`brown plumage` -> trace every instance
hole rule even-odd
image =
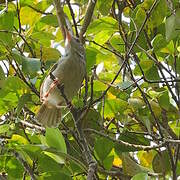
[[[36,116],[36,118],[40,124],[44,125],[42,126],[54,127],[58,126],[59,123],[61,118],[61,107],[64,102],[64,98],[61,95],[61,91],[57,88],[57,84],[63,84],[64,88],[64,92],[69,101],[70,101],[77,92],[81,86],[82,82],[84,78],[86,69],[85,52],[83,45],[79,42],[79,40],[74,37],[67,31],[66,34],[65,49],[66,55],[64,56],[51,68],[50,72],[56,77],[55,81],[52,80],[49,74],[47,76],[44,80],[41,86],[40,93],[40,98],[43,103],[40,108]]]

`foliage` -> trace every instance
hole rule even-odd
[[[63,109],[62,121],[58,128],[44,128],[39,126],[35,120],[35,115],[40,106],[39,93],[40,86],[49,69],[60,58],[59,45],[63,45],[63,37],[58,26],[55,9],[52,0],[35,1],[31,0],[8,1],[8,9],[5,5],[4,1],[0,1],[0,123],[0,179],[47,179],[51,180],[58,179],[66,180],[73,179],[86,179],[88,172],[88,165],[82,143],[86,142],[90,154],[98,165],[94,177],[98,179],[144,179],[152,179],[158,177],[177,179],[180,175],[180,144],[179,140],[180,132],[180,5],[178,0],[148,0],[138,1],[98,0],[94,12],[91,22],[86,32],[85,42],[87,66],[87,77],[78,95],[73,98],[72,103],[77,110],[85,113],[80,123],[85,141],[81,142],[76,130],[76,125],[68,108]],[[81,28],[88,4],[88,0],[75,0],[70,4],[73,8],[76,22],[73,27]],[[73,25],[72,13],[66,0],[64,10]]]

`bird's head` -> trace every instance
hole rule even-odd
[[[84,53],[84,48],[82,44],[83,43],[80,43],[79,39],[75,37],[65,28],[66,35],[65,44],[65,48],[67,52],[71,51],[72,52],[76,52],[78,51],[80,53]]]

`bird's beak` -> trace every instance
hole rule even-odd
[[[65,28],[66,38],[66,42],[69,44],[72,38],[72,36],[68,30],[69,29]]]

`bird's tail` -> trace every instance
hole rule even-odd
[[[58,108],[54,106],[53,107],[49,107],[45,104],[42,104],[36,116],[36,118],[40,124],[41,124],[45,127],[57,127],[60,122],[61,118],[61,110]]]

